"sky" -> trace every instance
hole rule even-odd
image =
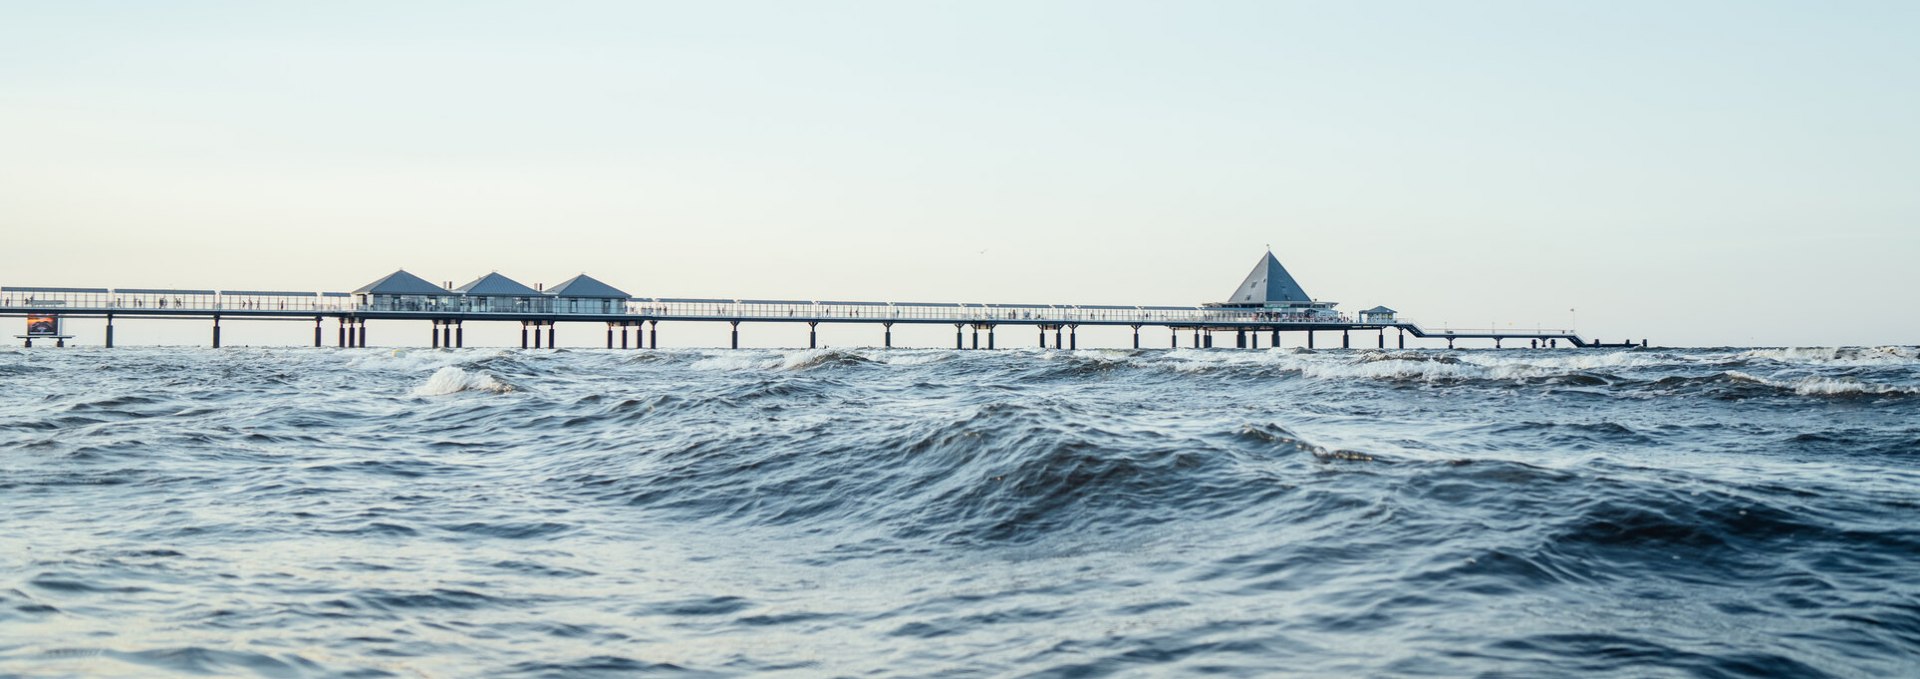
[[[1185,305],[1222,300],[1269,246],[1311,295],[1352,311],[1384,303],[1425,326],[1576,327],[1586,335],[1676,345],[1876,345],[1920,343],[1920,316],[1912,312],[1920,232],[1920,2],[480,2],[0,2],[0,285],[348,290],[403,267],[430,280],[461,283],[490,271],[548,285],[585,271],[639,296]],[[752,342],[804,343],[803,330],[767,330]],[[722,343],[725,327],[684,332],[680,341]],[[198,341],[204,329],[173,325],[155,334]],[[311,330],[283,327],[257,336],[299,338]]]

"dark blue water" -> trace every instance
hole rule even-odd
[[[934,351],[0,350],[0,676],[192,674],[281,676],[914,675],[1300,674],[1322,676],[1920,676],[1920,353],[1910,348],[1824,350],[1526,351]]]

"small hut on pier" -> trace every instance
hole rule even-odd
[[[1368,323],[1387,324],[1395,322],[1396,311],[1384,306],[1376,306],[1359,312],[1360,323]]]

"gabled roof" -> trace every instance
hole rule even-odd
[[[1292,302],[1312,302],[1311,298],[1305,293],[1294,279],[1269,251],[1262,258],[1227,300],[1228,304],[1241,305]]]
[[[403,270],[399,270],[394,273],[359,288],[353,293],[413,295],[443,295],[449,293],[441,287]]]
[[[567,297],[586,298],[630,299],[630,295],[583,273],[567,280],[547,290],[548,294]]]
[[[1383,306],[1376,306],[1376,307],[1362,311],[1363,314],[1389,314],[1398,313],[1394,310]]]
[[[456,291],[472,296],[527,297],[539,296],[540,292],[495,272],[488,274],[457,288]]]

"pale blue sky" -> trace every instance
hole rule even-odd
[[[1427,324],[1562,326],[1576,307],[1583,332],[1680,344],[1914,344],[1920,333],[1911,302],[1920,234],[1920,4],[1743,2],[1069,3],[0,2],[0,232],[9,246],[0,284],[346,290],[403,266],[432,280],[464,281],[489,270],[548,284],[585,270],[639,295],[1178,304],[1220,300],[1269,243],[1311,294],[1354,310],[1385,303]]]

